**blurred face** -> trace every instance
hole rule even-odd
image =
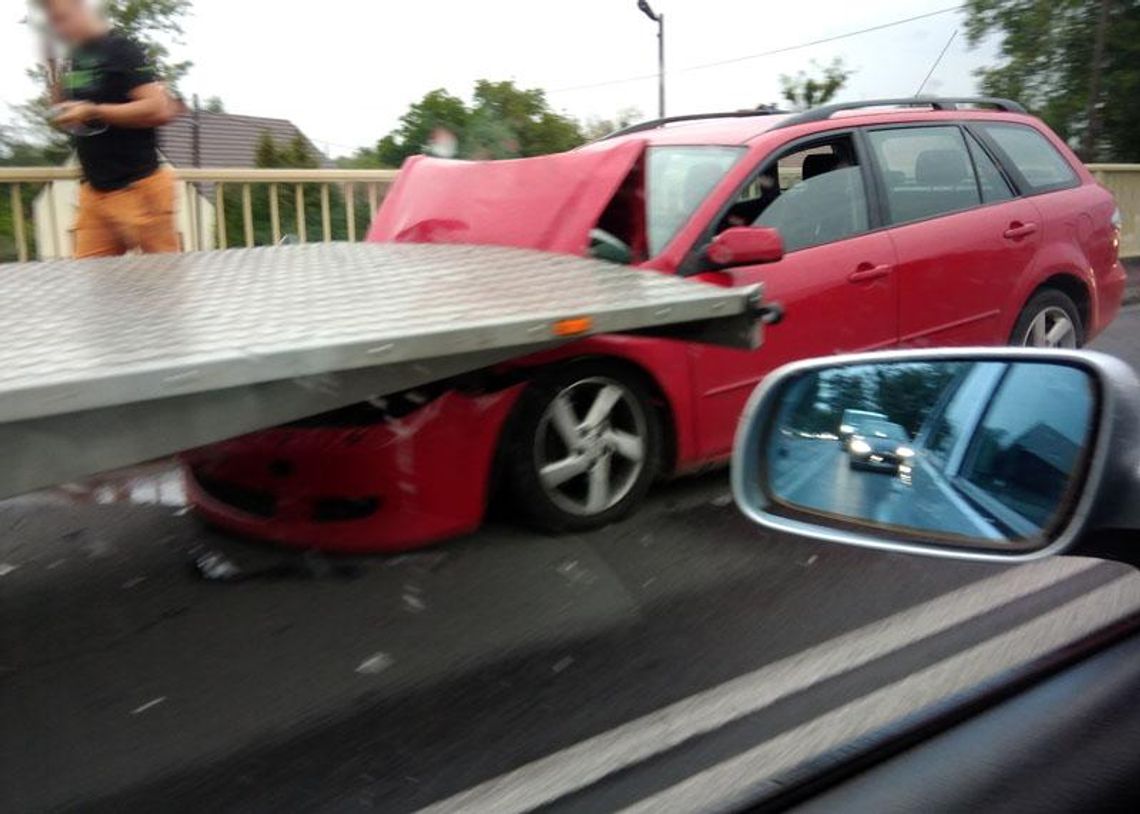
[[[43,5],[50,27],[55,36],[66,44],[78,44],[99,34],[101,30],[101,23],[87,0],[46,0]]]

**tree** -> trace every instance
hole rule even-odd
[[[460,157],[487,159],[537,155],[568,150],[583,143],[584,137],[577,122],[551,110],[542,89],[519,89],[510,81],[494,82],[480,79],[476,84],[471,106],[442,88],[428,93],[401,117],[399,127],[379,141],[374,152],[358,154],[354,161],[374,161],[382,166],[398,167],[410,156],[424,152],[436,130],[444,129],[456,136]]]
[[[600,119],[596,118],[588,120],[582,129],[582,135],[586,141],[594,141],[614,132],[625,128],[637,122],[642,121],[645,117],[641,110],[635,107],[625,107],[618,111],[617,116],[613,119]]]
[[[205,101],[204,110],[209,113],[218,114],[226,113],[225,103],[219,96],[211,96]]]
[[[990,36],[998,37],[1001,63],[979,71],[982,89],[988,94],[1016,99],[1045,120],[1063,138],[1079,148],[1084,160],[1140,161],[1140,71],[1140,0],[970,0],[967,5],[967,36],[973,45]]]
[[[429,140],[432,132],[437,128],[445,128],[456,134],[462,133],[466,128],[470,114],[464,101],[441,88],[428,92],[419,102],[412,104],[407,112],[401,117],[399,127],[379,141],[376,151],[378,160],[385,166],[399,167],[408,156],[422,153]]]
[[[847,69],[841,59],[837,58],[827,66],[822,68],[815,62],[811,63],[814,71],[823,71],[819,78],[814,77],[803,71],[798,72],[795,77],[781,74],[780,79],[784,99],[796,110],[804,110],[825,104],[832,100],[845,85],[853,72]]]

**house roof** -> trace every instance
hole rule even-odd
[[[263,132],[268,132],[279,147],[285,147],[298,135],[304,140],[322,168],[330,168],[336,166],[292,122],[282,119],[207,112],[198,113],[200,162],[201,168],[256,168],[256,152]],[[193,136],[195,120],[194,115],[185,115],[159,128],[159,147],[165,159],[177,168],[193,168]]]

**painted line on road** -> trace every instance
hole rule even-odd
[[[775,790],[778,776],[819,755],[840,748],[904,718],[1098,631],[1110,621],[1140,610],[1140,593],[1133,575],[1126,575],[1096,590],[1076,598],[1032,620],[967,649],[775,737],[687,779],[624,810],[633,814],[705,810],[712,804],[754,797],[767,782]]]
[[[1098,562],[1051,559],[1005,571],[874,622],[680,700],[672,704],[487,781],[422,809],[428,814],[447,812],[524,812],[549,803],[595,783],[609,775],[774,704],[781,699],[873,661],[899,649],[985,615],[1002,606],[1032,595],[1102,564]]]

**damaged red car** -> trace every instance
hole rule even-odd
[[[648,122],[565,154],[494,162],[467,162],[418,157],[408,161],[375,218],[367,240],[509,245],[598,257],[720,286],[764,284],[765,300],[782,304],[787,317],[751,352],[658,337],[594,336],[471,375],[221,443],[186,456],[191,499],[207,521],[239,533],[290,544],[346,551],[399,551],[471,531],[481,524],[492,497],[544,529],[579,530],[605,525],[633,511],[655,480],[725,461],[746,398],[766,372],[794,359],[899,346],[1016,344],[1078,347],[1103,329],[1118,311],[1126,278],[1117,258],[1120,219],[1112,198],[1057,136],[1014,103],[997,100],[911,100],[835,105],[798,114],[755,111]]]

